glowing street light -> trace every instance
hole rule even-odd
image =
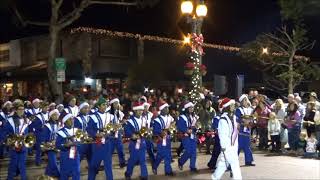
[[[193,5],[191,1],[189,0],[185,0],[187,1],[183,1],[181,5],[181,10],[183,14],[191,14],[193,10]]]
[[[183,44],[190,44],[190,37],[189,36],[185,36],[184,39]]]
[[[266,47],[264,48],[262,48],[262,54],[264,54],[268,55],[269,53],[268,48]]]
[[[208,12],[207,7],[205,4],[199,4],[196,9],[196,13],[198,17],[205,17],[207,14],[207,10]]]

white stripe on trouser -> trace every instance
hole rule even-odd
[[[233,179],[238,180],[242,180],[242,177],[239,162],[238,155],[236,146],[232,146],[232,147],[227,148],[224,154],[222,152],[220,153],[219,158],[215,172],[211,175],[212,180],[220,180],[223,175],[227,169],[224,155],[225,154],[228,163],[231,167],[231,168],[233,175]]]

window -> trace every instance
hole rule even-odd
[[[7,44],[0,44],[0,62],[8,62],[10,60],[10,56],[9,45]]]
[[[130,55],[130,41],[122,39],[101,39],[103,40],[99,40],[99,56],[102,57],[121,58],[128,58]]]

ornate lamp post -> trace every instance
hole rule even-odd
[[[186,38],[189,38],[190,42],[191,50],[190,58],[194,66],[191,81],[193,87],[191,91],[189,93],[193,103],[196,103],[200,101],[200,92],[202,85],[202,76],[204,69],[205,66],[202,65],[202,61],[203,51],[202,47],[203,41],[203,37],[201,31],[201,29],[204,17],[207,15],[207,8],[205,4],[204,5],[204,0],[198,0],[194,1],[188,0],[184,0],[181,4],[181,10],[183,14],[187,16],[187,23],[191,24],[192,29],[191,34]],[[194,6],[193,2],[196,2],[196,9],[194,13]]]

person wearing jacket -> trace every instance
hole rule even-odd
[[[239,162],[238,153],[238,124],[236,118],[234,114],[235,108],[235,101],[228,98],[224,98],[220,104],[218,108],[222,109],[222,114],[219,121],[218,128],[218,134],[220,139],[221,151],[217,165],[217,168],[211,177],[213,180],[217,179],[221,179],[221,178],[224,173],[228,168],[230,166],[233,173],[233,179],[241,180],[242,178]]]

